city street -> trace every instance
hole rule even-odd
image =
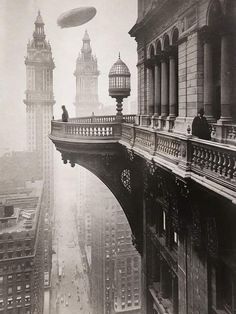
[[[57,254],[53,254],[52,278],[51,301],[51,314],[74,314],[83,313],[89,314],[91,311],[89,301],[89,288],[87,275],[84,273],[80,249],[78,243],[75,214],[71,208],[67,208],[65,206],[56,212],[54,243],[53,247],[56,253]]]

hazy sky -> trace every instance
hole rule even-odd
[[[0,71],[1,75],[0,84],[0,153],[3,148],[19,150],[25,147],[25,106],[23,102],[26,83],[24,58],[26,54],[27,43],[32,37],[38,9],[40,9],[45,25],[46,39],[50,41],[56,67],[54,71],[54,92],[56,103],[54,107],[55,118],[59,118],[61,114],[61,104],[66,104],[72,117],[74,113],[75,79],[73,73],[75,69],[76,59],[82,46],[82,39],[86,28],[90,36],[93,53],[97,56],[99,69],[101,73],[99,80],[99,97],[101,102],[107,105],[113,103],[115,112],[115,101],[108,96],[108,74],[111,67],[118,57],[118,52],[122,53],[121,58],[128,66],[132,75],[130,100],[136,100],[136,78],[137,74],[136,69],[137,58],[136,53],[136,41],[129,36],[128,32],[135,23],[137,16],[136,0],[0,0],[0,40],[1,44],[0,55]],[[73,28],[62,29],[58,27],[56,21],[59,15],[65,11],[82,6],[94,6],[97,10],[96,16],[86,24]]]

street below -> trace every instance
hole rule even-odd
[[[56,211],[54,226],[54,237],[53,246],[54,252],[52,260],[52,277],[50,309],[50,314],[77,314],[82,313],[90,314],[92,313],[89,300],[89,287],[88,278],[82,261],[82,257],[79,245],[78,244],[78,233],[76,215],[74,207],[67,208],[66,205]]]

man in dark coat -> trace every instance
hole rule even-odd
[[[62,118],[62,122],[68,122],[69,117],[68,112],[65,107],[66,106],[62,105],[62,111],[63,109]]]
[[[208,123],[206,118],[204,116],[204,110],[202,107],[198,112],[198,116],[195,117],[192,124],[192,135],[194,135],[201,139],[208,140],[212,139],[211,138],[211,134],[210,127]]]

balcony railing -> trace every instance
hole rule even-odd
[[[116,141],[134,150],[138,151],[149,159],[153,159],[158,163],[176,173],[184,177],[196,176],[194,178],[203,184],[205,180],[209,180],[213,182],[229,189],[232,195],[236,190],[236,148],[234,145],[222,144],[212,141],[208,141],[195,138],[190,135],[184,135],[163,131],[159,131],[146,127],[137,126],[133,123],[135,115],[128,115],[123,117],[123,123],[116,121],[116,116],[93,116],[81,118],[72,118],[66,123],[59,121],[52,121],[52,129],[51,138],[55,140],[65,141],[88,142],[112,142]],[[231,137],[235,136],[234,131],[230,130]]]
[[[91,141],[98,140],[102,141],[107,140],[116,140],[120,139],[121,133],[121,123],[116,121],[116,116],[89,116],[91,117],[73,118],[69,119],[69,122],[64,122],[52,120],[52,137],[56,137],[69,138],[74,140],[78,140]],[[129,123],[133,123],[135,116],[133,115],[123,115],[123,121]]]
[[[154,131],[151,129],[126,124],[122,124],[122,128],[121,141],[126,143],[135,149],[136,148],[147,152],[153,156],[153,158],[159,160],[162,165],[178,172],[178,169],[185,172],[185,175],[192,174],[198,175],[227,187],[232,191],[236,191],[236,147],[232,145],[222,144],[216,142],[203,140],[190,136],[161,131]]]
[[[99,116],[92,115],[92,116],[77,118],[73,118],[69,119],[69,122],[72,123],[84,124],[85,123],[107,123],[116,122],[116,117],[115,115]],[[135,115],[131,115],[123,115],[123,121],[127,123],[134,123],[135,121]]]

